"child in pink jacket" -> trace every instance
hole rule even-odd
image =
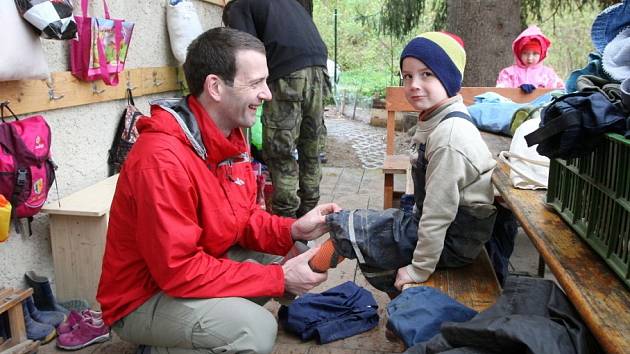
[[[513,41],[512,46],[515,60],[515,64],[501,70],[497,79],[496,87],[520,87],[524,92],[529,93],[538,87],[545,88],[564,88],[564,84],[552,68],[543,65],[543,61],[546,57],[548,48],[551,46],[551,42],[541,31],[536,25],[531,25],[526,29]]]

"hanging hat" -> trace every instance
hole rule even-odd
[[[602,66],[605,72],[612,78],[619,81],[622,81],[630,77],[630,27],[623,30],[611,41],[606,46],[603,52],[602,59]]]
[[[460,90],[464,72],[466,60],[466,55],[461,38],[453,34],[446,32],[426,32],[413,39],[407,44],[402,53],[400,59],[400,63],[401,69],[403,60],[407,57],[413,57],[423,62],[437,77],[444,87],[449,97],[455,96]]]
[[[594,20],[591,31],[591,39],[596,49],[601,53],[603,53],[605,46],[611,41],[626,27],[630,26],[630,0],[624,0],[623,2],[611,6],[603,10]]]

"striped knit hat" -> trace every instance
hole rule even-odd
[[[413,39],[407,44],[402,53],[400,59],[400,65],[402,70],[402,62],[405,57],[413,57],[421,61],[433,72],[443,85],[449,97],[455,96],[460,90],[466,62],[466,54],[463,45],[463,41],[457,36],[451,33],[445,32],[426,32]]]

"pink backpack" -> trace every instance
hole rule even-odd
[[[5,102],[0,104],[0,117],[2,121],[0,125],[0,193],[11,203],[14,217],[31,217],[39,211],[45,202],[50,188],[55,178],[55,165],[51,158],[50,148],[51,142],[51,130],[43,116],[37,115],[22,119],[18,119]],[[16,121],[6,122],[4,116],[4,108],[8,109]]]

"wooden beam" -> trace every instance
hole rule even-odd
[[[0,101],[10,101],[9,107],[17,114],[22,114],[83,105],[120,99],[125,98],[126,87],[132,88],[134,96],[141,96],[163,92],[176,91],[181,90],[181,83],[177,80],[177,67],[147,67],[129,69],[119,75],[120,83],[116,86],[105,86],[102,81],[87,82],[81,81],[72,75],[69,71],[52,73],[49,80],[25,80],[0,82]]]

